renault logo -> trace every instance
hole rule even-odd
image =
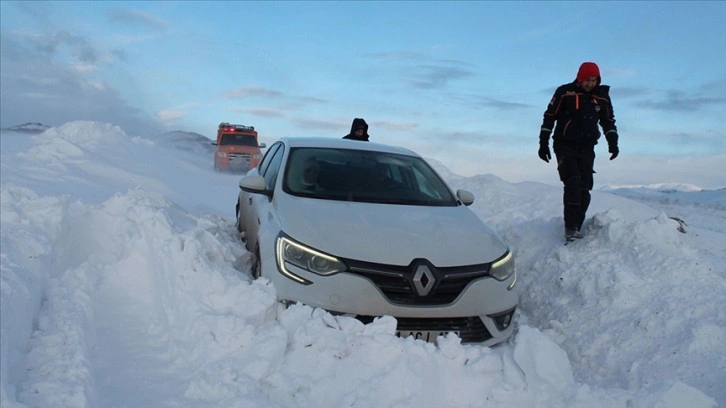
[[[416,291],[419,296],[427,296],[433,287],[435,283],[435,278],[433,274],[429,268],[425,265],[419,265],[416,269],[412,280],[414,287]]]

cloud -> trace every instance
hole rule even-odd
[[[152,15],[139,10],[116,8],[109,12],[108,19],[112,22],[130,25],[141,26],[150,28],[154,30],[162,31],[166,31],[169,25],[164,21]]]
[[[346,123],[345,125],[341,125],[340,121],[331,121],[319,120],[304,118],[297,118],[292,121],[301,129],[324,130],[339,130],[343,129],[347,131],[350,127],[350,123]]]
[[[55,5],[51,2],[32,2],[28,1],[22,2],[13,2],[13,5],[23,12],[29,15],[32,19],[34,21],[45,27],[53,27],[55,23],[50,16],[53,15],[53,9]]]
[[[512,140],[501,135],[478,130],[470,131],[454,131],[438,128],[422,132],[419,138],[427,141],[434,146],[457,146],[461,148],[473,148],[471,147],[481,148],[485,146],[490,149],[495,146],[498,149],[506,149],[512,145]]]
[[[412,87],[418,89],[440,89],[446,87],[450,82],[475,76],[475,73],[468,68],[473,64],[457,60],[436,58],[424,53],[413,52],[409,51],[396,51],[394,52],[386,52],[366,54],[366,56],[371,58],[395,63],[400,62],[408,63],[413,62],[418,63],[413,65],[408,64],[404,66],[399,70],[400,74],[406,78],[406,82]]]
[[[376,120],[368,122],[371,128],[378,128],[394,132],[401,132],[414,131],[418,129],[419,125],[416,123],[405,122],[383,121]]]
[[[431,51],[433,52],[446,51],[458,48],[455,45],[451,44],[434,44],[434,45],[430,47]]]
[[[98,51],[84,38],[65,31],[59,31],[52,35],[43,35],[24,32],[0,36],[0,49],[2,53],[2,84],[0,120],[5,127],[27,122],[40,122],[54,126],[77,120],[93,120],[119,125],[132,134],[146,134],[160,127],[159,123],[139,108],[129,105],[120,95],[119,91],[101,78],[95,76],[98,64],[107,61],[106,54]]]
[[[709,81],[705,82],[698,87],[698,92],[703,93],[708,93],[721,95],[726,93],[726,76],[722,76],[721,78],[715,78]]]
[[[286,116],[283,110],[279,109],[271,108],[235,108],[231,110],[234,112],[272,118],[281,118]]]
[[[644,155],[670,155],[674,156],[701,155],[710,154],[714,152],[726,152],[726,130],[708,129],[700,131],[696,130],[690,131],[656,132],[650,133],[643,135],[634,135],[639,139],[644,139],[650,142],[644,147],[633,146],[635,151]],[[672,153],[672,146],[678,146],[678,151],[676,155]]]
[[[321,104],[330,102],[328,100],[316,97],[311,97],[303,96],[301,97],[292,97],[291,100],[297,103],[304,104]]]
[[[726,102],[726,97],[720,96],[710,96],[690,95],[683,91],[676,90],[666,91],[665,97],[657,100],[647,100],[640,102],[643,106],[658,110],[685,112],[695,112],[711,106],[723,106]]]
[[[612,96],[616,95],[621,98],[626,98],[643,97],[652,93],[650,91],[644,88],[638,87],[617,87],[610,90],[611,97]]]
[[[110,55],[104,57],[104,53],[96,49],[87,39],[64,30],[61,30],[49,35],[45,35],[36,33],[22,32],[16,32],[14,33],[19,43],[27,45],[44,56],[61,60],[68,60],[86,66],[92,66],[111,59]]]
[[[507,101],[497,99],[481,95],[460,94],[452,96],[462,104],[471,107],[493,108],[500,110],[507,110],[528,108],[532,108],[532,105],[517,102]]]
[[[121,61],[126,62],[128,59],[128,54],[125,50],[117,48],[109,51],[116,61]]]
[[[417,61],[428,60],[431,58],[424,54],[415,52],[405,51],[394,51],[390,52],[385,52],[365,54],[366,57],[377,59],[395,61],[412,61],[410,60]]]
[[[472,64],[461,60],[445,59],[437,58],[425,53],[406,51],[394,51],[390,52],[385,52],[364,54],[366,57],[383,60],[394,61],[407,61],[426,62],[436,64],[454,65],[463,66],[472,66]],[[444,50],[453,47],[449,46],[434,46],[432,50]]]
[[[166,124],[169,124],[185,117],[186,116],[186,112],[176,109],[166,109],[159,111],[156,115],[157,119]]]
[[[243,100],[241,99],[263,98],[267,98],[274,102],[279,106],[262,108],[258,106],[250,107],[241,107],[233,108],[232,112],[251,113],[267,117],[282,117],[286,116],[286,112],[300,110],[311,104],[319,104],[329,102],[321,98],[304,96],[300,97],[296,96],[288,96],[281,92],[263,87],[255,86],[251,86],[233,89],[223,94],[223,98]]]
[[[227,98],[233,99],[237,99],[251,97],[257,97],[280,98],[285,95],[281,92],[262,87],[256,86],[250,86],[246,87],[236,88],[224,93],[223,96]]]
[[[439,89],[444,88],[450,82],[454,80],[465,79],[474,76],[471,71],[456,67],[432,65],[418,65],[413,68],[412,79],[408,81],[414,88],[421,89]]]
[[[607,83],[607,78],[619,78],[634,77],[639,73],[637,71],[631,68],[608,68],[603,71],[603,82]]]
[[[201,106],[197,103],[187,103],[179,106],[161,110],[156,113],[156,119],[168,126],[177,122],[181,119],[185,118],[190,110],[197,109]]]

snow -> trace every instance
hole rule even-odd
[[[240,176],[213,172],[210,147],[185,131],[153,138],[133,137],[111,124],[77,121],[39,133],[1,132],[0,403],[3,407],[478,407],[726,407],[726,191],[667,183],[657,186],[613,186],[594,191],[583,240],[562,246],[561,188],[533,182],[511,184],[494,175],[458,176],[434,159],[429,159],[454,187],[468,189],[477,197],[471,208],[511,244],[516,256],[521,302],[512,339],[492,348],[463,343],[452,334],[434,344],[394,337],[395,319],[384,316],[367,325],[299,304],[285,309],[275,301],[275,288],[267,281],[250,279],[250,255],[236,237],[233,214]]]

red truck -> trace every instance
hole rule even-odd
[[[262,157],[261,149],[267,146],[263,143],[259,143],[258,138],[258,133],[253,126],[248,126],[236,124],[231,124],[227,122],[221,122],[218,127],[216,142],[213,142],[217,147],[214,157],[214,169],[218,171],[241,171],[245,172],[254,167],[258,164]]]

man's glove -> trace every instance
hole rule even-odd
[[[538,153],[540,159],[548,163],[551,158],[551,153],[549,147],[550,131],[543,128],[540,132],[539,139],[540,143],[540,147]]]
[[[547,143],[541,143],[540,146],[538,153],[540,159],[548,163],[550,162],[548,161],[552,159],[551,154],[549,146]]]
[[[612,154],[611,155],[610,160],[611,160],[615,159],[618,155],[619,154],[619,150],[617,144],[609,144],[608,152]]]
[[[614,159],[618,156],[619,152],[618,145],[618,141],[619,135],[613,130],[606,133],[606,139],[608,143],[608,150],[611,155],[610,160]]]

